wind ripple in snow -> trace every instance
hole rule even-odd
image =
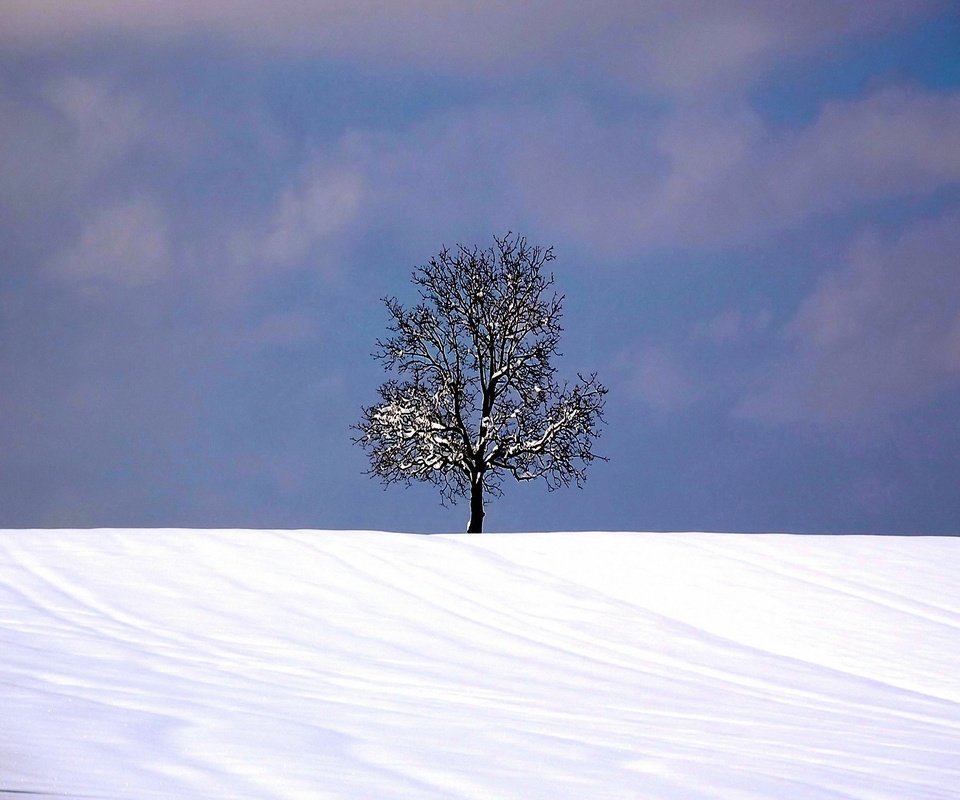
[[[0,532],[0,791],[96,798],[541,798],[911,798],[959,798],[960,787],[960,539],[612,533],[418,536],[363,532],[155,531],[98,530]]]

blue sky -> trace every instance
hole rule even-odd
[[[960,15],[952,2],[693,2],[503,3],[236,1],[42,4],[23,0],[0,2],[0,526],[208,526],[375,528],[434,531],[463,529],[467,507],[442,508],[430,487],[380,489],[348,430],[385,376],[369,355],[386,322],[381,296],[413,297],[408,274],[446,243],[484,244],[510,229],[556,249],[555,278],[567,297],[562,372],[597,371],[610,390],[602,453],[582,491],[516,485],[487,509],[486,529],[668,529],[929,534],[960,533]]]

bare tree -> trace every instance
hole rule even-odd
[[[531,247],[523,237],[509,234],[487,249],[446,248],[412,274],[422,302],[407,311],[394,297],[384,300],[390,316],[389,337],[378,341],[374,358],[406,379],[388,381],[379,388],[380,404],[363,409],[355,442],[367,449],[372,473],[386,483],[424,481],[439,486],[443,501],[470,496],[469,533],[481,533],[485,493],[499,496],[504,475],[524,482],[543,477],[550,489],[584,481],[586,464],[601,457],[592,452],[602,419],[606,389],[593,373],[570,386],[557,384],[552,363],[560,338],[563,297],[552,291],[553,277],[543,269],[555,257],[552,248]]]

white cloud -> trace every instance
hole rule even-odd
[[[233,271],[239,277],[266,273],[299,265],[304,259],[316,256],[316,251],[328,245],[352,223],[363,208],[365,193],[364,179],[360,173],[343,165],[329,165],[325,158],[307,164],[278,195],[275,201],[258,220],[252,221],[228,237],[227,246]]]
[[[377,224],[384,221],[398,229],[429,236],[433,243],[450,235],[468,235],[475,228],[482,228],[486,237],[490,230],[503,230],[517,222],[521,213],[515,176],[512,172],[512,155],[529,129],[530,112],[515,113],[498,108],[480,107],[436,115],[394,135],[383,133],[357,133],[345,142],[346,157],[367,175],[375,203],[373,211],[377,216]]]
[[[140,196],[97,210],[84,225],[77,240],[65,251],[56,256],[51,265],[52,272],[63,279],[85,285],[105,283],[129,287],[144,286],[157,282],[166,274],[170,265],[170,245],[166,221],[160,208],[152,199]]]
[[[350,223],[361,208],[363,197],[363,182],[357,172],[313,170],[295,186],[287,189],[281,197],[259,245],[261,257],[271,263],[287,263],[303,258],[315,246]]]
[[[545,225],[575,233],[606,250],[628,252],[639,247],[738,245],[802,225],[813,218],[883,200],[923,196],[942,187],[960,185],[960,94],[890,88],[863,99],[829,104],[812,124],[801,130],[775,133],[766,128],[756,114],[744,108],[729,113],[707,108],[684,108],[660,122],[637,120],[602,125],[576,104],[556,108],[538,124],[518,118],[517,186],[532,214]]]
[[[117,79],[69,73],[18,85],[0,82],[0,216],[15,235],[41,242],[41,247],[63,246],[64,227],[51,221],[89,216],[92,210],[110,203],[116,195],[115,185],[122,182],[129,193],[156,196],[155,188],[144,185],[144,172],[138,168],[146,161],[162,165],[169,171],[181,168],[206,139],[200,135],[202,121],[164,103],[148,88],[133,89]]]
[[[881,0],[854,6],[823,0],[810,0],[802,3],[762,0],[734,0],[720,4],[712,0],[687,0],[681,3],[666,1],[639,4],[622,2],[608,3],[607,29],[618,31],[607,54],[613,72],[630,85],[656,88],[682,96],[742,88],[764,69],[852,35],[870,35],[889,30],[892,25],[905,24],[939,6],[937,2],[902,3],[895,0]]]
[[[351,241],[349,234],[358,217],[366,209],[367,199],[364,175],[343,162],[335,163],[328,155],[311,160],[295,175],[258,211],[247,215],[239,225],[235,220],[205,231],[181,254],[180,267],[219,311],[241,308],[247,304],[257,290],[273,278],[300,270],[313,270],[329,276],[337,273],[343,263],[343,253]],[[267,338],[287,335],[279,331],[260,331]]]
[[[466,3],[443,0],[410,0],[383,3],[370,0],[277,0],[269,5],[255,0],[164,0],[130,0],[120,3],[103,0],[39,3],[34,0],[4,0],[0,41],[13,48],[55,48],[72,39],[122,35],[160,42],[205,35],[232,41],[245,47],[320,55],[391,66],[408,65],[454,74],[491,74],[579,63],[587,72],[603,72],[627,84],[681,93],[740,82],[771,63],[851,34],[876,32],[910,20],[939,5],[936,1],[874,0],[854,5],[818,0],[797,3],[786,0],[735,0],[721,4],[707,0],[651,0],[640,4],[631,0],[602,0],[588,5],[572,0],[531,0],[521,3]]]
[[[718,345],[731,344],[739,341],[749,336],[754,336],[765,331],[770,324],[772,317],[771,313],[767,308],[756,312],[745,312],[731,308],[723,311],[711,319],[699,322],[694,326],[691,338],[695,341],[703,341]]]
[[[943,365],[946,370],[960,373],[960,309],[958,309],[953,323],[943,342]]]
[[[566,100],[541,108],[502,105],[478,107],[431,116],[404,131],[353,132],[330,158],[308,164],[262,219],[224,236],[236,274],[271,270],[311,257],[353,224],[385,225],[431,237],[472,236],[475,229],[536,228],[550,238],[574,238],[599,251],[621,255],[652,247],[739,245],[802,225],[814,217],[905,194],[920,195],[960,181],[960,94],[888,89],[866,99],[830,104],[810,127],[794,132],[772,132],[745,106],[680,103],[664,117],[602,118],[586,104]],[[771,52],[769,41],[813,42],[830,33],[876,30],[905,12],[900,4],[883,2],[842,14],[831,3],[785,4],[773,10],[763,3],[691,4],[682,15],[672,3],[633,4],[605,3],[585,17],[579,5],[562,3],[541,15],[502,6],[464,7],[425,2],[391,5],[375,16],[347,3],[281,2],[276,9],[249,2],[113,4],[84,0],[38,12],[35,4],[7,1],[6,39],[27,47],[111,31],[140,36],[208,31],[240,39],[285,42],[315,36],[317,48],[365,48],[380,35],[342,37],[336,31],[389,31],[388,44],[414,58],[427,31],[441,50],[451,44],[439,32],[471,25],[471,37],[454,41],[468,63],[474,48],[497,63],[508,62],[518,48],[540,59],[542,47],[569,54],[613,37],[604,59],[631,52],[647,60],[630,68],[659,84],[672,74],[684,85],[729,69],[738,74]],[[199,148],[201,119],[165,119],[170,109],[156,110],[149,95],[137,96],[100,79],[70,76],[47,84],[40,123],[22,108],[5,109],[0,95],[0,131],[16,129],[0,151],[0,201],[9,211],[55,206],[68,196],[89,202],[91,179],[145,144],[178,137]],[[613,25],[618,19],[637,22],[637,41],[630,25]],[[705,60],[699,67],[678,64],[684,58]],[[516,47],[517,36],[530,41],[530,49]]]
[[[243,341],[259,348],[264,347],[290,345],[300,343],[317,335],[317,328],[316,315],[300,311],[285,311],[272,314],[256,322],[243,336]]]
[[[910,406],[955,385],[960,378],[960,272],[957,268],[957,254],[960,250],[960,214],[954,213],[916,225],[891,243],[875,235],[862,236],[851,249],[842,267],[825,275],[782,331],[785,350],[780,360],[770,368],[758,390],[742,400],[736,412],[743,416],[771,422],[813,422],[830,424],[856,418],[870,420]]]
[[[8,215],[26,215],[35,210],[47,215],[54,208],[75,202],[94,179],[110,167],[122,161],[150,131],[145,105],[138,97],[118,90],[102,80],[70,75],[48,81],[37,93],[18,92],[0,84],[0,202]]]
[[[651,345],[642,348],[634,353],[622,355],[617,366],[624,374],[625,384],[632,395],[642,403],[657,411],[672,411],[689,406],[697,397],[696,389],[673,352],[663,346]]]
[[[828,104],[811,124],[800,130],[772,131],[748,108],[685,107],[663,117],[601,118],[586,104],[572,99],[541,107],[487,105],[435,114],[402,131],[351,131],[315,172],[283,195],[269,231],[261,231],[260,256],[278,261],[303,253],[311,241],[327,234],[314,226],[353,216],[362,224],[390,226],[399,232],[416,229],[432,240],[519,225],[555,239],[575,239],[602,252],[624,255],[648,248],[742,246],[800,227],[821,216],[862,208],[881,201],[921,197],[960,181],[960,92],[930,93],[908,88],[887,88],[865,98]]]
[[[116,89],[103,80],[76,75],[67,75],[47,84],[44,93],[45,99],[67,126],[74,150],[86,161],[85,172],[90,172],[123,158],[135,144],[148,134],[148,122],[143,99]]]
[[[824,107],[815,124],[798,135],[777,144],[769,155],[764,177],[770,191],[766,199],[788,216],[835,210],[854,202],[912,193],[922,193],[960,180],[960,92],[928,93],[894,86],[857,101],[831,103]]]

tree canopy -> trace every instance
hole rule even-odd
[[[573,484],[582,485],[589,462],[603,458],[592,451],[602,423],[606,389],[594,374],[580,375],[574,384],[558,383],[554,363],[561,334],[563,296],[553,291],[554,277],[543,268],[555,258],[553,249],[530,245],[523,236],[508,234],[486,249],[464,247],[446,248],[412,273],[421,301],[408,310],[395,298],[384,298],[390,318],[387,337],[378,340],[374,358],[400,377],[380,386],[380,403],[363,409],[355,441],[367,450],[372,472],[386,483],[424,481],[439,487],[443,500],[471,497],[470,533],[482,531],[484,493],[498,495],[506,475],[522,482],[542,478],[550,489]]]

